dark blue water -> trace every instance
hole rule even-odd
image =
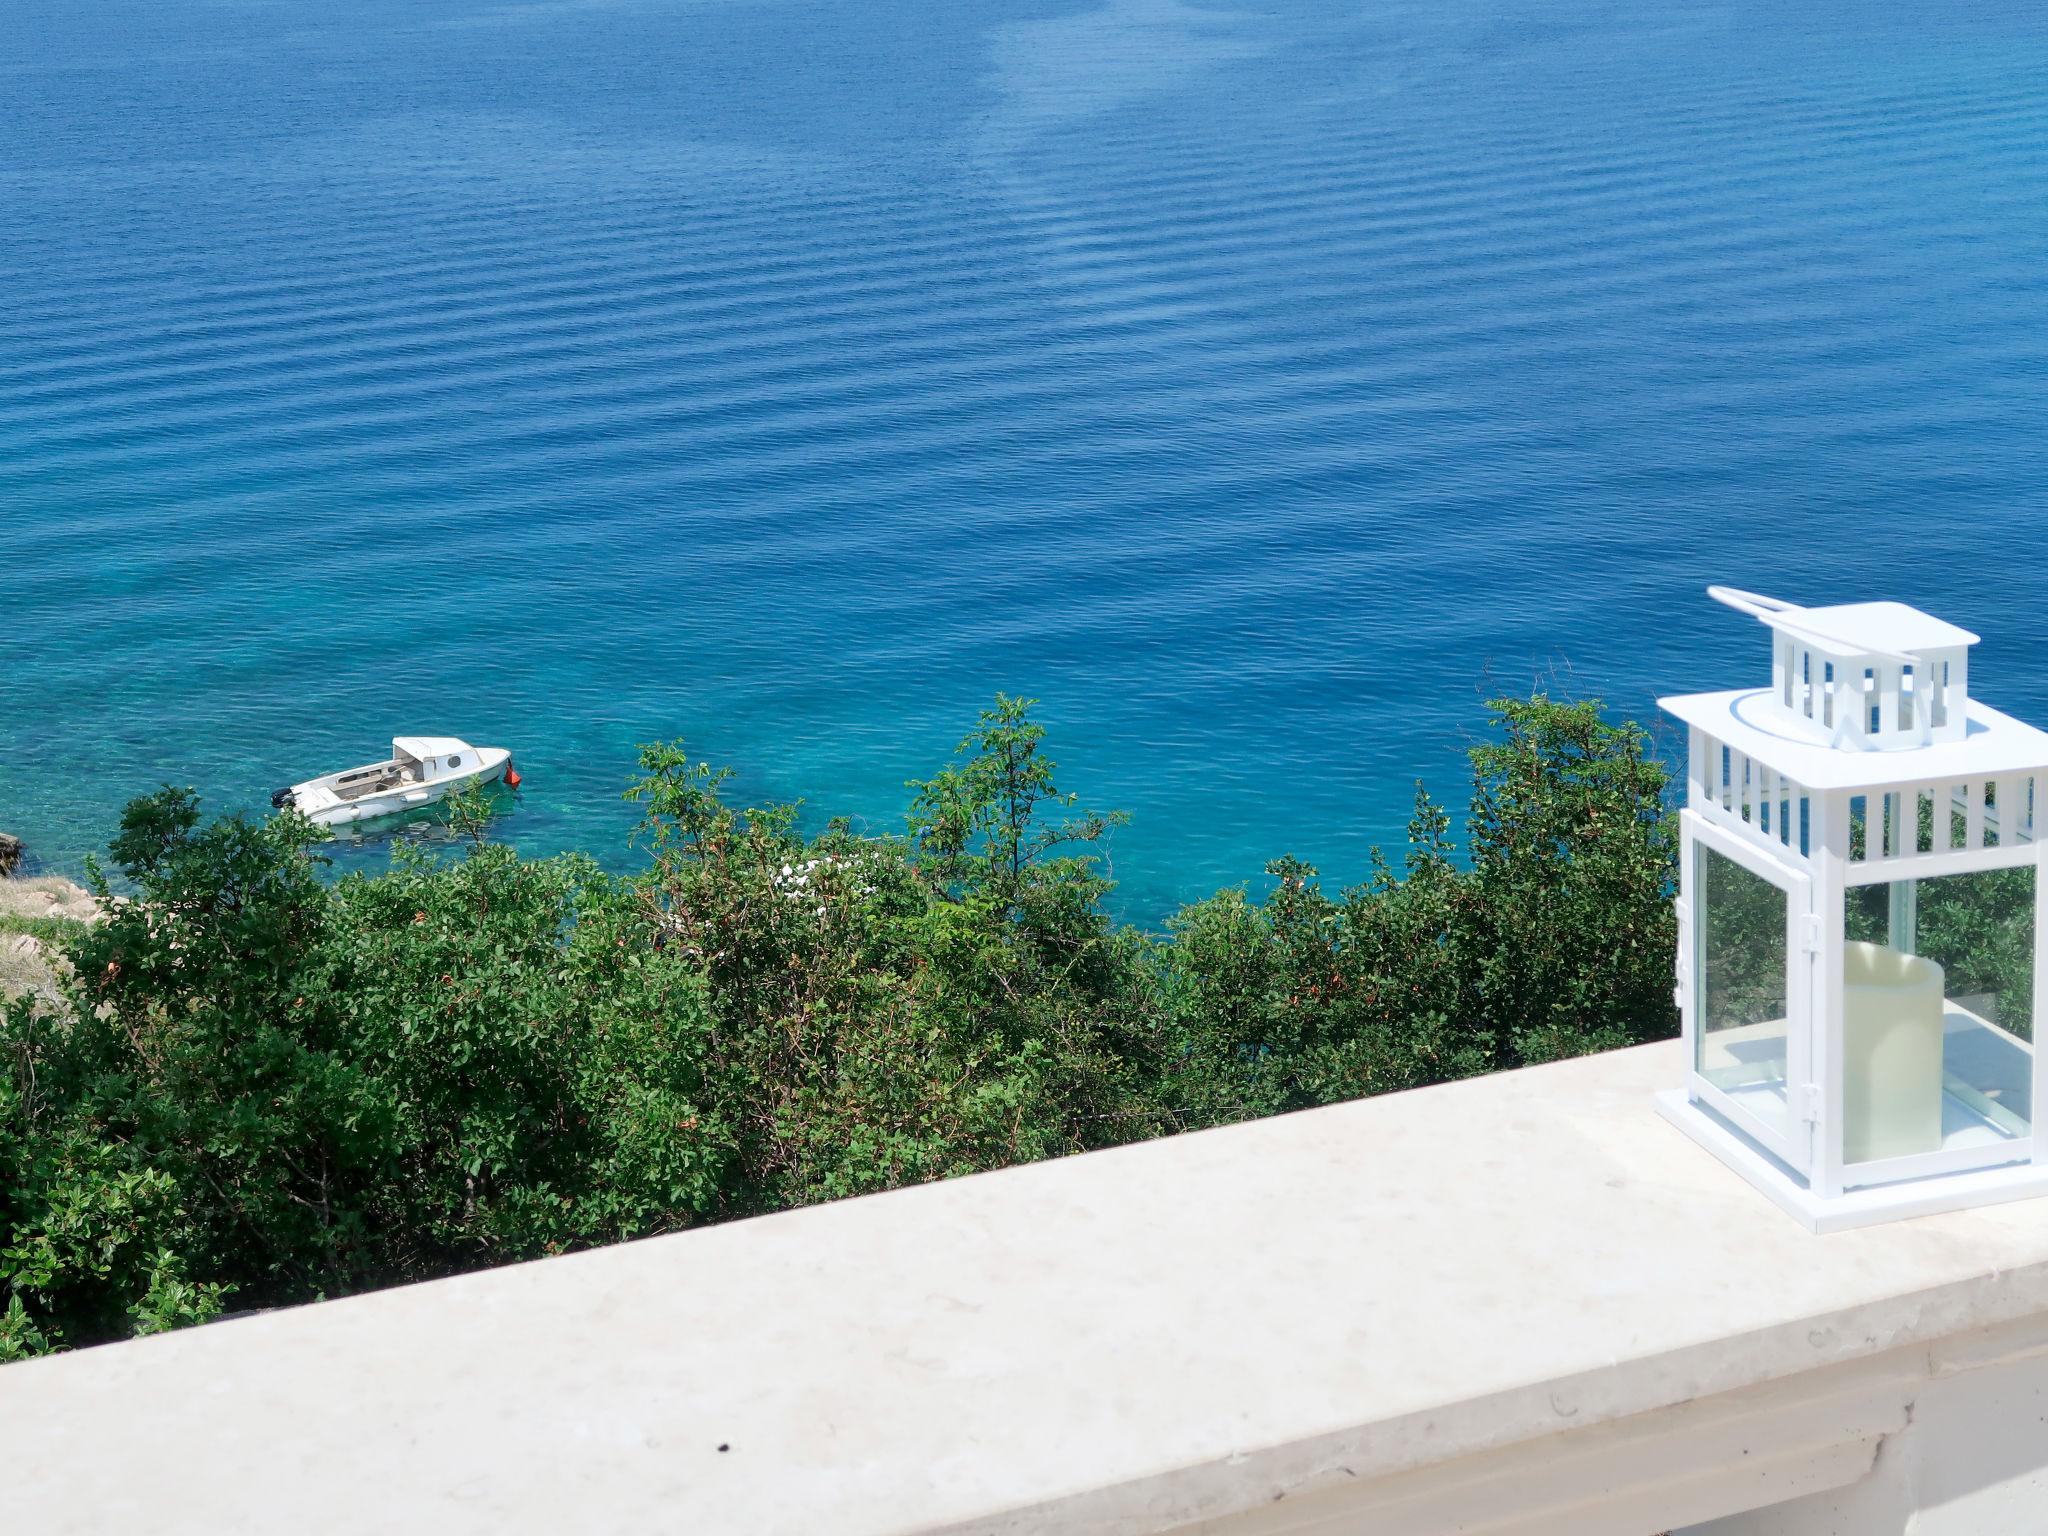
[[[1151,915],[1295,850],[1347,879],[1403,825],[1417,776],[1457,797],[1484,695],[1546,679],[1640,713],[1658,691],[1746,682],[1761,666],[1761,633],[1698,596],[1716,578],[1806,601],[1899,596],[1984,632],[1973,682],[1995,704],[2048,716],[2040,551],[2048,516],[2048,18],[2036,3],[1303,3],[930,3],[8,0],[0,60],[0,823],[60,863],[102,843],[124,798],[165,779],[246,808],[277,782],[373,757],[396,731],[448,732],[514,747],[529,781],[507,830],[524,848],[622,850],[634,743],[672,735],[743,769],[740,790],[897,826],[905,778],[933,769],[996,689],[1040,696],[1070,786],[1134,815],[1114,847],[1132,909]]]

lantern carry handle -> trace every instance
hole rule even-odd
[[[1707,595],[1715,601],[1768,623],[1768,615],[1798,611],[1798,605],[1764,595],[1729,586],[1709,585],[1706,589]]]

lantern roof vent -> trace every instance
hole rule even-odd
[[[1969,729],[1968,654],[1980,637],[1904,603],[1880,601],[1809,608],[1732,587],[1709,586],[1709,597],[1758,619],[1772,634],[1772,688],[1758,706],[1798,733],[1841,750],[1859,751],[1912,749],[1962,739]]]

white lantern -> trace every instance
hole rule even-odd
[[[1735,589],[1709,588],[1714,598],[1759,619],[1771,634],[1771,685],[1662,700],[1689,729],[1688,795],[1682,818],[1678,990],[1687,1060],[1686,1086],[1660,1095],[1660,1110],[1809,1226],[1821,1231],[2048,1192],[2048,1139],[2034,1136],[2035,1106],[2048,1096],[2032,1025],[2048,990],[2048,941],[2039,900],[2048,845],[2036,841],[2035,808],[2048,788],[2048,735],[1969,697],[1967,653],[1978,637],[1903,604],[1883,602],[1806,609]]]

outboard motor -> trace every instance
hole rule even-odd
[[[294,790],[290,785],[276,790],[270,796],[270,803],[273,808],[283,809],[295,803]]]

